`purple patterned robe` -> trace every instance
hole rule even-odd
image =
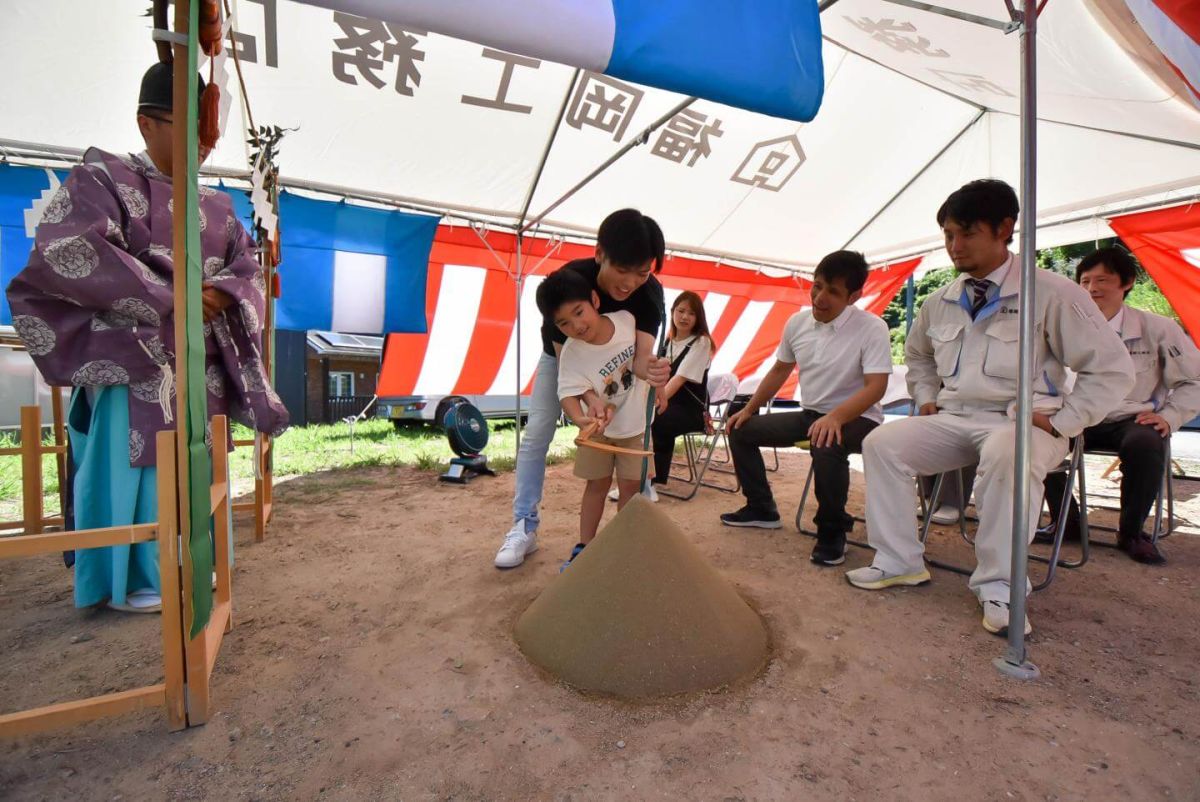
[[[175,402],[171,183],[144,154],[123,159],[92,147],[53,196],[38,227],[29,262],[6,289],[15,328],[48,384],[78,386],[128,385],[129,389],[129,453],[132,467],[155,465],[155,433],[174,429]],[[224,414],[259,431],[280,434],[288,425],[288,413],[269,382],[261,359],[266,287],[251,238],[234,215],[230,197],[203,185],[200,189],[200,236],[204,281],[214,283],[234,301],[204,329],[208,415]]]

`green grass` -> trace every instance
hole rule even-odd
[[[1,456],[0,461],[0,521],[17,521],[23,519],[22,500],[22,476],[20,456]],[[59,486],[55,455],[43,455],[42,460],[43,494],[43,505],[44,515],[51,517],[58,514],[60,505],[58,496]],[[13,448],[19,446],[19,438],[13,432],[0,432],[0,448]],[[43,439],[43,444],[49,446],[54,445],[53,437],[48,432]]]
[[[414,424],[397,431],[389,420],[371,419],[355,424],[352,437],[350,424],[340,423],[293,428],[276,440],[274,470],[276,476],[303,475],[331,469],[384,466],[406,466],[428,471],[443,472],[454,455],[441,428],[428,425]],[[485,452],[489,466],[498,471],[511,471],[515,463],[515,427],[512,421],[493,421],[489,423],[490,435]],[[573,441],[578,431],[573,427],[562,427],[557,430],[548,460],[552,464],[572,458],[575,450]],[[238,448],[231,457],[231,474],[234,479],[252,478],[252,448]],[[235,425],[235,439],[250,438],[250,431]]]
[[[308,474],[334,469],[385,466],[406,466],[439,473],[445,470],[454,455],[442,429],[428,425],[412,425],[397,431],[390,421],[374,419],[355,424],[352,438],[350,425],[343,423],[292,428],[276,440],[274,470],[276,477]],[[0,457],[0,521],[21,519],[21,471],[20,456]],[[512,471],[515,464],[515,427],[512,421],[493,421],[489,423],[490,434],[485,453],[490,467],[499,472]],[[58,511],[58,481],[54,455],[43,456],[44,505],[48,515]],[[553,464],[574,458],[576,427],[559,427],[547,460]],[[244,447],[235,450],[230,459],[231,476],[235,480],[253,478],[252,448]],[[18,443],[13,433],[0,433],[0,448],[15,447]],[[249,439],[252,435],[248,429],[234,425],[235,439]]]

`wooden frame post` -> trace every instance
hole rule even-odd
[[[180,547],[183,609],[182,620],[184,637],[183,652],[186,681],[187,726],[206,724],[212,713],[211,676],[225,633],[233,628],[230,560],[230,499],[228,473],[228,458],[225,445],[228,441],[228,424],[225,416],[214,416],[211,421],[213,468],[213,475],[210,487],[210,506],[216,587],[213,609],[207,625],[194,637],[186,637],[192,613],[191,590],[193,567],[190,551],[185,547]]]
[[[235,512],[253,511],[255,519],[255,542],[264,542],[267,524],[271,521],[273,502],[273,474],[272,461],[273,438],[268,434],[255,431],[253,439],[233,440],[234,447],[254,447],[254,469],[255,483],[254,496],[251,501],[233,503],[232,508]]]
[[[182,596],[180,578],[180,545],[176,499],[177,492],[174,445],[175,435],[170,431],[163,431],[155,435],[158,459],[157,486],[159,528],[159,561],[162,609],[162,641],[164,660],[164,697],[169,731],[183,730],[187,725],[184,662],[184,639],[185,625],[182,613]]]
[[[25,534],[40,534],[43,530],[43,490],[41,436],[40,406],[23,406],[20,411],[21,423],[22,495],[23,518]]]
[[[62,393],[67,388],[51,386],[52,417],[53,435],[56,448],[61,449],[56,456],[56,462],[58,474],[59,502],[59,510],[65,526],[67,507],[67,484],[70,480],[67,468],[67,454],[68,440],[66,431],[64,407]]]

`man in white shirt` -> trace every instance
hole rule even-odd
[[[977,566],[968,583],[983,607],[983,627],[1000,636],[1008,630],[1012,541],[1016,411],[1019,351],[1019,312],[1023,297],[1019,260],[1008,250],[1020,208],[1014,190],[999,179],[973,181],[951,194],[936,214],[948,253],[960,277],[926,299],[906,340],[907,381],[919,415],[878,428],[865,440],[863,453],[867,486],[866,514],[869,543],[877,550],[872,565],[847,572],[850,584],[870,590],[929,582],[917,533],[914,476],[944,472],[979,461],[975,496],[980,522],[975,539]],[[1032,538],[1041,504],[1036,492],[1047,472],[1067,455],[1069,438],[1105,418],[1133,386],[1132,364],[1124,346],[1083,290],[1064,277],[1039,269],[1035,276],[1033,425],[1029,482],[1035,490],[1023,530]],[[1063,395],[1068,367],[1077,374],[1073,392]],[[1028,620],[1017,623],[1030,632]]]
[[[1121,461],[1121,506],[1117,545],[1137,562],[1157,565],[1166,561],[1151,538],[1143,532],[1143,525],[1158,494],[1170,435],[1200,412],[1200,351],[1175,320],[1126,306],[1124,301],[1137,279],[1137,266],[1132,256],[1118,247],[1098,249],[1084,258],[1076,268],[1076,281],[1091,297],[1111,327],[1123,341],[1133,362],[1136,383],[1123,402],[1099,423],[1084,430],[1084,448],[1116,451]],[[1065,490],[1065,476],[1053,473],[1044,483],[1052,516],[1058,513]],[[1077,503],[1073,499],[1066,534],[1079,533]]]
[[[815,518],[819,536],[810,559],[819,565],[837,565],[844,561],[846,534],[854,524],[845,509],[849,485],[848,454],[859,452],[864,438],[882,422],[881,403],[892,368],[888,330],[883,320],[855,307],[869,270],[862,253],[840,250],[823,258],[815,271],[811,293],[812,307],[794,314],[786,324],[774,365],[767,373],[745,408],[732,415],[728,421],[730,450],[746,503],[740,510],[720,516],[724,525],[775,529],[782,525],[768,481],[760,447],[791,446],[804,439],[810,442],[818,509]],[[775,396],[794,368],[798,370],[803,411],[759,416],[756,411]]]

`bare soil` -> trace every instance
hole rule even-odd
[[[870,553],[852,548],[844,568],[823,570],[808,561],[811,542],[789,526],[773,532],[722,528],[716,515],[740,507],[740,498],[707,489],[690,502],[660,502],[706,557],[764,617],[771,632],[773,659],[757,678],[730,690],[635,704],[582,694],[548,680],[522,656],[511,637],[515,620],[555,575],[575,541],[579,484],[567,463],[549,469],[540,550],[518,570],[499,572],[490,563],[508,522],[513,475],[479,479],[467,487],[439,484],[432,474],[402,468],[314,475],[282,484],[266,542],[255,545],[248,521],[236,528],[235,629],[227,636],[214,676],[215,714],[207,725],[171,735],[159,710],[94,722],[75,729],[0,743],[0,798],[7,800],[321,799],[504,800],[676,799],[713,800],[980,799],[1200,799],[1200,629],[1200,540],[1189,534],[1200,519],[1199,483],[1176,482],[1182,530],[1165,541],[1168,566],[1144,567],[1109,549],[1096,549],[1086,568],[1061,571],[1052,587],[1032,598],[1030,653],[1044,675],[1032,684],[1005,679],[991,666],[1006,644],[981,629],[979,609],[961,576],[938,570],[926,587],[869,594],[846,585],[842,571],[868,562]],[[0,711],[5,712],[161,681],[159,619],[72,608],[70,571],[50,557],[0,563]],[[794,513],[808,461],[804,455],[787,453],[772,480],[786,517]],[[945,529],[930,550],[966,562],[971,552]],[[855,474],[852,507],[861,508],[861,475]]]

